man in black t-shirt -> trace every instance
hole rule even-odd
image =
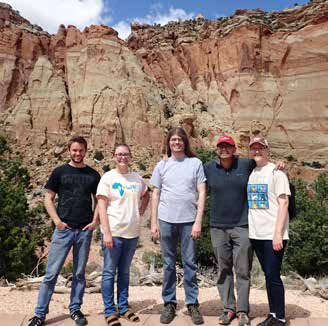
[[[93,229],[98,223],[97,209],[93,214],[93,205],[92,196],[95,196],[100,176],[98,172],[88,166],[84,162],[84,158],[86,154],[87,144],[86,140],[82,137],[77,136],[72,138],[68,143],[68,147],[71,159],[69,163],[55,168],[45,186],[46,190],[44,203],[47,211],[56,226],[52,239],[48,259],[46,273],[40,288],[37,305],[35,309],[35,316],[29,320],[28,326],[39,326],[44,324],[46,314],[48,313],[49,305],[59,273],[71,248],[73,248],[73,274],[71,290],[70,306],[69,306],[71,318],[75,321],[76,325],[86,325],[87,321],[80,309],[85,287],[85,269],[88,258]],[[58,205],[56,209],[54,202],[56,195],[58,195]]]

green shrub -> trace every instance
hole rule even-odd
[[[63,266],[61,270],[61,274],[68,275],[68,274],[72,274],[73,270],[73,264],[71,261],[69,262],[64,266]]]
[[[301,180],[295,180],[294,182],[296,189],[296,196],[297,218],[291,221],[290,230],[290,239],[286,253],[285,258],[286,265],[284,269],[294,270],[304,276],[315,275],[328,275],[328,257],[327,255],[328,249],[328,173],[321,173],[313,184],[308,184]]]
[[[295,157],[292,155],[288,155],[286,158],[288,162],[293,162],[297,161]]]
[[[104,156],[102,152],[97,150],[96,150],[94,155],[94,159],[96,159],[98,161],[102,161],[104,158]]]
[[[197,156],[202,162],[204,164],[213,160],[217,159],[217,154],[215,150],[210,150],[203,148],[197,148],[196,150],[196,154]]]
[[[150,269],[150,266],[153,262],[155,268],[160,268],[163,266],[162,262],[162,258],[160,253],[157,253],[153,251],[145,251],[142,256],[142,260]]]
[[[139,170],[144,171],[148,170],[147,169],[146,164],[142,161],[140,160],[136,162],[138,166]]]
[[[0,155],[1,155],[7,151],[10,151],[10,149],[7,143],[6,137],[4,135],[0,134]]]
[[[104,172],[106,172],[110,171],[110,166],[107,164],[102,167],[102,168]]]
[[[35,254],[36,247],[40,245],[42,252],[43,246],[43,240],[44,232],[41,228],[41,219],[39,209],[29,210],[25,192],[29,187],[29,176],[26,168],[22,167],[20,157],[15,157],[10,155],[10,150],[3,139],[3,137],[0,137],[0,154],[0,220],[0,276],[13,281],[23,273],[28,274],[32,271],[36,264],[38,259]],[[8,154],[7,156],[2,154]]]
[[[325,164],[321,164],[320,162],[316,161],[308,162],[302,161],[302,165],[304,166],[308,166],[315,169],[320,169],[325,167]]]
[[[206,201],[202,226],[202,231],[201,238],[197,242],[197,247],[196,256],[198,264],[202,266],[212,266],[216,264],[215,257],[212,246],[210,234],[210,212],[209,195]],[[210,161],[217,159],[217,155],[215,151],[202,148],[197,148],[196,151],[197,156],[204,164]],[[180,254],[179,255],[180,262],[181,261]]]

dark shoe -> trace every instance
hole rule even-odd
[[[44,325],[44,319],[39,318],[38,316],[34,316],[33,318],[29,319],[29,321],[28,326],[40,326]]]
[[[238,326],[250,326],[250,320],[247,314],[243,312],[241,312],[237,314],[238,320]]]
[[[70,316],[71,316],[71,320],[72,319],[75,321],[76,325],[81,326],[87,325],[88,324],[87,320],[84,315],[80,310],[79,310],[72,312]]]
[[[199,325],[204,323],[204,320],[199,310],[199,306],[195,304],[192,304],[187,306],[189,314],[190,314],[192,322],[196,325]]]
[[[160,317],[160,322],[163,324],[167,324],[171,323],[175,316],[176,305],[174,303],[170,302],[164,304],[164,308]]]
[[[273,321],[271,325],[269,326],[285,326],[286,324],[286,322],[284,322],[276,318],[273,318]]]
[[[224,311],[222,315],[219,316],[219,324],[224,325],[229,325],[234,318],[236,317],[235,312],[231,311]]]
[[[258,324],[256,325],[259,326],[271,326],[274,324],[272,324],[274,319],[276,319],[272,316],[274,315],[269,314],[265,320]]]

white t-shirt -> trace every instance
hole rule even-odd
[[[97,192],[97,196],[102,195],[108,198],[108,205],[107,212],[112,236],[127,238],[131,238],[138,237],[140,232],[140,216],[139,211],[140,199],[147,190],[147,187],[141,176],[134,172],[130,172],[127,174],[121,174],[114,170],[111,170],[103,175],[98,185]]]
[[[269,163],[265,166],[261,167],[256,167],[251,174],[249,178],[247,191],[248,193],[248,199],[249,213],[248,217],[249,221],[249,238],[253,239],[272,240],[274,234],[278,211],[279,204],[278,203],[278,197],[283,194],[290,195],[289,181],[285,173],[275,169],[275,165],[273,163]],[[287,219],[283,229],[283,239],[285,240],[289,239],[288,235],[289,217]]]

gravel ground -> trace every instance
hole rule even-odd
[[[289,319],[314,317],[328,318],[328,301],[307,294],[297,290],[286,290],[286,314]],[[24,291],[12,290],[4,287],[0,289],[0,313],[21,314],[25,314],[29,315],[33,314],[34,306],[37,300],[38,291],[34,290],[30,291]],[[162,308],[161,291],[161,287],[147,287],[135,286],[130,288],[130,305],[136,311],[146,314],[153,314],[160,313]],[[201,288],[199,295],[200,306],[202,313],[206,316],[217,316],[222,310],[222,305],[219,299],[217,290],[214,286],[210,288]],[[268,311],[266,293],[264,290],[252,289],[250,294],[251,312],[251,317],[265,317]],[[83,308],[83,312],[90,314],[94,314],[101,313],[103,309],[102,299],[100,294],[85,294]],[[51,314],[67,313],[69,301],[69,294],[54,294],[50,306],[50,310]],[[178,288],[177,293],[179,314],[185,312],[184,299],[184,293],[182,288]]]

